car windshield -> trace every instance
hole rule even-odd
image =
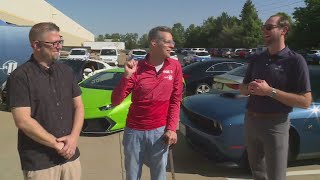
[[[174,52],[170,52],[170,56],[175,56],[177,54]]]
[[[60,60],[59,62],[67,65],[72,68],[73,71],[76,72],[80,72],[82,69],[83,65],[85,62],[86,61],[71,60]]]
[[[209,56],[209,53],[205,52],[196,52],[196,55],[199,56]]]
[[[80,84],[78,85],[85,88],[99,89],[108,90],[112,90],[116,87],[120,80],[123,75],[123,72],[102,72],[92,76]]]
[[[116,56],[116,50],[114,49],[102,49],[100,55],[107,55]]]
[[[307,52],[309,53],[307,54],[314,54],[318,52],[315,50],[311,50]]]
[[[71,55],[85,55],[85,50],[72,50],[70,54]]]
[[[144,51],[133,51],[133,53],[131,54],[136,55],[144,55],[148,54]]]
[[[226,73],[227,74],[237,76],[244,77],[246,73],[248,65],[245,65],[238,67]]]

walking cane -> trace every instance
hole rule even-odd
[[[177,180],[175,178],[174,165],[173,158],[173,154],[172,150],[174,145],[170,145],[169,148],[169,157],[170,167],[172,178],[172,180]]]

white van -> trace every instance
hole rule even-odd
[[[83,48],[73,48],[72,50],[71,48],[69,55],[68,54],[68,59],[80,59],[85,60],[89,59],[90,54],[87,49]]]
[[[99,55],[99,59],[104,62],[109,64],[117,66],[118,64],[118,58],[120,54],[119,53],[116,47],[114,46],[107,46],[109,47],[105,47],[101,48]]]

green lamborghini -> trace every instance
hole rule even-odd
[[[82,133],[110,133],[115,132],[121,130],[125,127],[126,119],[131,102],[131,94],[119,105],[114,107],[111,104],[111,95],[113,90],[120,80],[124,72],[124,68],[117,68],[115,69],[111,69],[100,72],[79,83],[82,93],[82,98],[84,105],[85,116],[84,123],[82,130]]]

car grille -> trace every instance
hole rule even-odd
[[[213,136],[217,136],[221,135],[222,131],[222,127],[220,123],[215,120],[211,119],[205,117],[195,113],[188,109],[183,105],[182,104],[182,109],[186,114],[190,120],[196,127],[198,129],[208,134],[215,135]]]
[[[92,119],[85,119],[84,122],[82,130],[82,133],[106,133],[110,132],[110,130],[115,124],[115,122],[109,119],[105,118],[96,118]]]

